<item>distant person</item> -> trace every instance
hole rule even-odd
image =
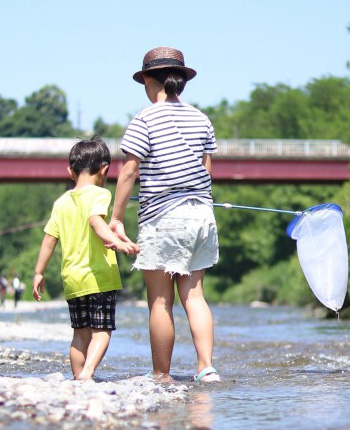
[[[141,249],[133,267],[143,270],[146,285],[150,317],[149,323],[153,366],[152,377],[160,381],[171,381],[170,368],[175,337],[173,311],[175,281],[181,302],[186,312],[197,354],[197,371],[194,377],[196,381],[211,382],[220,380],[218,372],[212,365],[213,339],[213,322],[211,313],[203,294],[204,271],[218,261],[218,239],[211,192],[211,156],[217,149],[213,126],[207,116],[194,107],[181,101],[179,97],[188,81],[196,76],[196,71],[185,66],[182,52],[174,48],[161,47],[149,51],[144,57],[142,70],[134,74],[134,80],[143,85],[152,105],[141,111],[131,120],[121,144],[121,149],[127,156],[118,180],[112,217],[110,225],[122,240],[126,240],[124,228],[124,213],[138,173],[140,171],[140,182],[138,222],[138,243]]]
[[[24,288],[22,290],[22,286],[18,274],[16,274],[13,279],[12,281],[12,285],[14,292],[14,307],[17,308],[18,303],[20,300],[22,296]]]
[[[70,361],[74,379],[92,379],[95,371],[108,349],[111,333],[115,328],[116,291],[122,287],[114,249],[131,255],[137,252],[138,247],[130,241],[124,242],[114,234],[105,222],[112,194],[103,188],[111,160],[110,153],[105,143],[96,135],[89,140],[83,140],[75,144],[69,153],[69,174],[75,182],[75,188],[64,193],[54,204],[50,218],[44,230],[46,234],[43,240],[37,263],[33,280],[33,297],[39,301],[44,290],[44,272],[60,239],[62,250],[62,264],[61,273],[70,313],[72,327],[74,332],[70,350]],[[112,249],[108,249],[104,246],[104,242],[109,243]]]
[[[8,286],[8,282],[5,274],[2,274],[0,278],[0,307],[5,307],[5,303],[7,290]]]

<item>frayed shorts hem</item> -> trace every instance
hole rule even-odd
[[[164,271],[165,274],[169,274],[172,276],[176,275],[174,274],[185,275],[190,276],[194,271],[198,271],[207,269],[211,267],[217,263],[215,260],[212,264],[198,267],[191,268],[190,270],[181,270],[183,269],[174,270],[174,268],[168,268],[163,266],[161,267],[151,267],[153,268],[145,267],[141,267],[144,265],[140,264],[136,264],[136,263],[132,266],[131,270],[135,269],[139,271],[141,270],[158,271]]]

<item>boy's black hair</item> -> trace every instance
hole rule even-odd
[[[69,154],[69,164],[73,171],[78,175],[82,172],[87,172],[91,175],[97,174],[102,166],[111,164],[111,157],[110,152],[106,144],[99,136],[95,134],[89,139],[83,140],[75,144],[72,148]]]

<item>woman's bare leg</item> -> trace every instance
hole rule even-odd
[[[167,274],[160,270],[145,270],[144,274],[147,290],[147,294],[149,310],[149,324],[151,347],[152,352],[153,372],[154,376],[160,376],[165,381],[169,379],[169,375],[172,355],[175,337],[174,323],[172,310],[174,301],[174,282],[170,274]]]
[[[198,373],[206,367],[212,366],[213,340],[213,322],[211,312],[203,294],[203,282],[205,270],[194,271],[189,275],[177,275],[176,280],[180,299],[187,315],[193,340],[197,354],[198,364]]]

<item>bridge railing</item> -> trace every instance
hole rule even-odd
[[[267,139],[228,139],[228,140],[218,140],[218,155],[223,156],[262,157],[339,157],[350,157],[350,145],[344,143],[336,140],[321,140]]]
[[[308,157],[327,158],[345,158],[350,157],[350,145],[337,140],[329,140],[261,139],[234,139],[220,140],[217,141],[218,147],[218,151],[214,156],[233,157],[264,157],[268,158],[293,157],[310,158]],[[79,139],[63,138],[0,138],[0,157],[13,155],[30,157],[31,156],[67,156],[72,146]],[[113,156],[122,155],[119,148],[120,140],[111,138],[104,138]]]

